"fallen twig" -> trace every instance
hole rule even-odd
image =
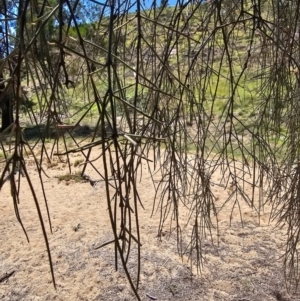
[[[148,294],[145,295],[152,300],[157,300],[157,298]]]
[[[12,276],[15,272],[16,271],[12,271],[8,273],[4,273],[6,274],[2,276],[0,278],[0,283],[6,280]]]

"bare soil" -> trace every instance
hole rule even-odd
[[[22,220],[30,240],[29,244],[15,215],[9,184],[5,185],[0,193],[0,283],[0,301],[36,300],[135,300],[121,266],[115,272],[115,261],[113,244],[97,249],[99,245],[113,239],[107,208],[104,185],[100,182],[94,188],[87,182],[63,181],[59,182],[57,176],[66,174],[69,170],[66,164],[58,161],[48,166],[46,171],[49,177],[43,177],[51,215],[52,235],[50,231],[44,203],[40,201],[50,245],[54,267],[57,289],[53,287],[45,244],[36,209],[29,187],[23,177],[19,208]],[[243,301],[300,300],[300,294],[289,294],[286,290],[281,257],[284,253],[285,235],[284,229],[275,228],[274,223],[269,224],[269,211],[266,207],[259,220],[257,214],[250,209],[247,204],[242,204],[243,228],[238,210],[234,211],[230,226],[229,218],[231,210],[230,203],[218,217],[220,230],[219,243],[217,243],[217,232],[213,229],[214,245],[209,237],[202,241],[203,267],[198,275],[195,264],[189,260],[189,254],[185,254],[182,258],[178,255],[176,243],[176,234],[165,229],[162,236],[158,237],[159,213],[151,217],[154,193],[154,189],[145,165],[142,181],[138,184],[145,209],[140,208],[139,213],[142,247],[141,275],[139,289],[141,300],[150,300],[151,296],[159,300],[206,300]],[[27,160],[27,166],[37,195],[42,201],[42,192],[38,174],[32,160]],[[136,257],[137,251],[135,246],[129,258],[130,271],[134,280],[137,267]],[[215,189],[217,201],[221,204],[228,192],[225,188],[219,187]],[[184,243],[188,244],[188,235],[192,226],[191,222],[183,227]],[[86,173],[96,178],[96,174],[89,168]],[[81,157],[75,154],[71,159],[74,162]],[[101,159],[95,163],[101,169]],[[183,212],[183,220],[189,212]]]

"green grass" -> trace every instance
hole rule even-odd
[[[224,113],[229,107],[230,96],[232,92],[229,66],[226,55],[222,58],[225,45],[221,30],[218,30],[212,40],[207,45],[207,53],[212,49],[217,49],[214,55],[214,61],[205,61],[206,57],[199,59],[199,66],[197,65],[195,73],[201,69],[201,64],[208,64],[214,70],[209,70],[206,78],[209,84],[206,88],[204,96],[202,90],[203,79],[199,83],[199,75],[192,77],[190,83],[193,87],[194,96],[197,101],[202,104],[205,111],[208,115],[213,114],[215,118],[225,122]],[[234,114],[247,126],[253,127],[257,108],[262,99],[259,89],[261,82],[253,78],[257,75],[258,64],[249,67],[239,80],[239,84],[236,88],[233,103]],[[85,84],[80,81],[74,89],[68,89],[64,87],[61,91],[62,98],[66,104],[70,116],[64,122],[74,124],[83,115],[90,103],[95,99],[90,83],[86,85],[88,77],[85,73]],[[233,81],[237,81],[242,71],[251,35],[251,29],[244,31],[242,26],[237,25],[231,35],[236,46],[230,46],[230,52],[233,59],[232,64]],[[185,76],[189,67],[187,58],[188,44],[186,37],[173,34],[171,45],[178,38],[179,60],[176,55],[169,57],[168,62],[175,76],[181,76],[181,80],[185,81]],[[135,19],[126,25],[126,39],[120,43],[120,54],[125,46],[127,53],[119,57],[130,66],[134,66],[136,61],[137,30],[136,29],[137,23]],[[206,7],[204,5],[199,7],[190,21],[189,32],[195,41],[191,41],[192,48],[199,49],[211,33],[214,26],[212,22],[207,26],[212,30],[206,31],[198,29]],[[155,25],[151,22],[143,19],[141,29],[146,40],[149,35],[151,39],[147,42],[152,43],[153,30],[155,26],[158,56],[156,60],[161,67],[159,49],[167,45],[169,31],[159,24]],[[101,99],[106,94],[108,85],[106,68],[92,76]],[[123,76],[123,68],[119,68],[117,72],[122,81],[121,86],[127,86],[136,82],[130,68],[124,67],[129,76]],[[167,7],[158,18],[158,22],[170,27],[171,16],[179,11],[174,12],[174,7]],[[98,106],[94,104],[82,122],[86,124],[94,123],[99,116]],[[150,89],[139,86],[138,90],[144,102],[138,102],[138,107],[143,110],[150,98]],[[76,75],[83,60],[78,58],[78,62],[69,61],[69,69],[72,75]],[[133,103],[136,88],[131,87],[124,90],[125,98],[129,103]],[[101,38],[107,31],[108,18],[104,16],[98,34]],[[99,62],[106,63],[107,55],[100,50],[94,59]],[[179,31],[183,30],[187,9],[182,16],[174,26],[178,25]],[[117,114],[124,113],[124,105],[116,98]],[[187,112],[189,107],[188,96],[184,95],[184,105]],[[47,96],[40,100],[40,107],[44,106],[47,97],[51,91],[47,89]],[[147,11],[142,13],[149,18],[154,18],[154,12]],[[240,135],[243,131],[243,126],[236,124],[236,128]],[[146,67],[145,75],[149,76],[153,70]],[[167,81],[160,87],[168,92]],[[142,41],[142,52],[146,50],[148,46]],[[180,89],[175,89],[174,96],[179,97]],[[245,4],[244,9],[251,9],[249,4]],[[34,109],[37,113],[40,108],[37,104]],[[37,96],[33,96],[32,101],[37,102]],[[135,13],[127,15],[129,20]],[[177,67],[180,63],[180,70],[178,75]],[[76,32],[72,31],[72,35],[76,36]],[[82,34],[87,30],[83,27]],[[80,110],[85,104],[86,108]],[[258,41],[255,37],[254,44]],[[116,95],[122,95],[118,91]],[[205,98],[205,102],[200,98]],[[274,139],[274,144],[278,140]],[[283,135],[285,131],[283,126]]]

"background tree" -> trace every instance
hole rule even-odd
[[[2,66],[0,72],[0,78],[1,82],[0,87],[1,90],[0,95],[0,107],[2,114],[2,125],[1,129],[4,130],[14,121],[13,110],[13,89],[10,89],[9,85],[5,85],[4,80],[4,73],[12,74],[12,69],[15,67],[13,55],[11,58],[7,59],[5,69],[4,66],[4,60],[8,57],[12,50],[14,45],[16,45],[16,41],[12,35],[11,25],[16,24],[16,20],[17,16],[15,12],[16,12],[16,8],[13,2],[9,1],[2,1],[0,8],[0,15],[3,21],[0,28],[1,28],[0,37],[1,35],[0,50],[0,57],[2,60]]]
[[[163,9],[167,7],[168,7],[168,3],[169,5],[168,0],[161,0],[160,4],[160,8]]]

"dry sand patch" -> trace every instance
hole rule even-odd
[[[112,235],[105,196],[105,190],[101,182],[93,188],[89,183],[63,182],[58,183],[57,174],[67,174],[68,169],[62,162],[47,169],[48,178],[44,178],[51,218],[53,234],[50,232],[44,203],[40,202],[49,240],[57,285],[57,291],[53,288],[45,245],[34,204],[28,185],[22,183],[20,210],[22,219],[31,243],[28,243],[16,219],[8,185],[5,185],[1,193],[0,209],[1,213],[0,226],[0,277],[6,273],[14,272],[10,277],[0,282],[0,299],[5,301],[20,300],[135,300],[128,284],[122,267],[116,272],[114,268],[114,249],[112,245],[97,249],[99,245],[112,239]],[[269,211],[266,207],[259,224],[257,215],[245,203],[243,208],[244,228],[241,224],[238,211],[234,211],[234,215],[229,227],[230,203],[219,216],[220,236],[219,244],[213,245],[209,237],[202,242],[203,264],[202,274],[197,275],[195,266],[189,262],[189,254],[185,254],[181,259],[177,252],[175,232],[169,234],[167,226],[159,239],[157,230],[159,218],[157,214],[151,218],[154,191],[145,166],[143,170],[143,178],[139,185],[142,199],[145,210],[139,210],[142,247],[142,261],[139,293],[142,300],[150,300],[147,294],[161,300],[235,300],[251,301],[272,300],[300,300],[300,295],[288,295],[285,289],[281,257],[285,240],[284,230],[275,229],[273,224],[268,225]],[[28,166],[37,195],[41,198],[42,192],[34,166]],[[129,260],[129,269],[135,280],[137,249],[133,248]],[[183,229],[183,245],[187,247],[192,224],[188,224]],[[226,192],[222,187],[214,188],[220,204]],[[89,167],[86,173],[97,179],[96,173]],[[101,163],[97,162],[97,168],[101,168]],[[182,211],[183,216],[188,213]]]

